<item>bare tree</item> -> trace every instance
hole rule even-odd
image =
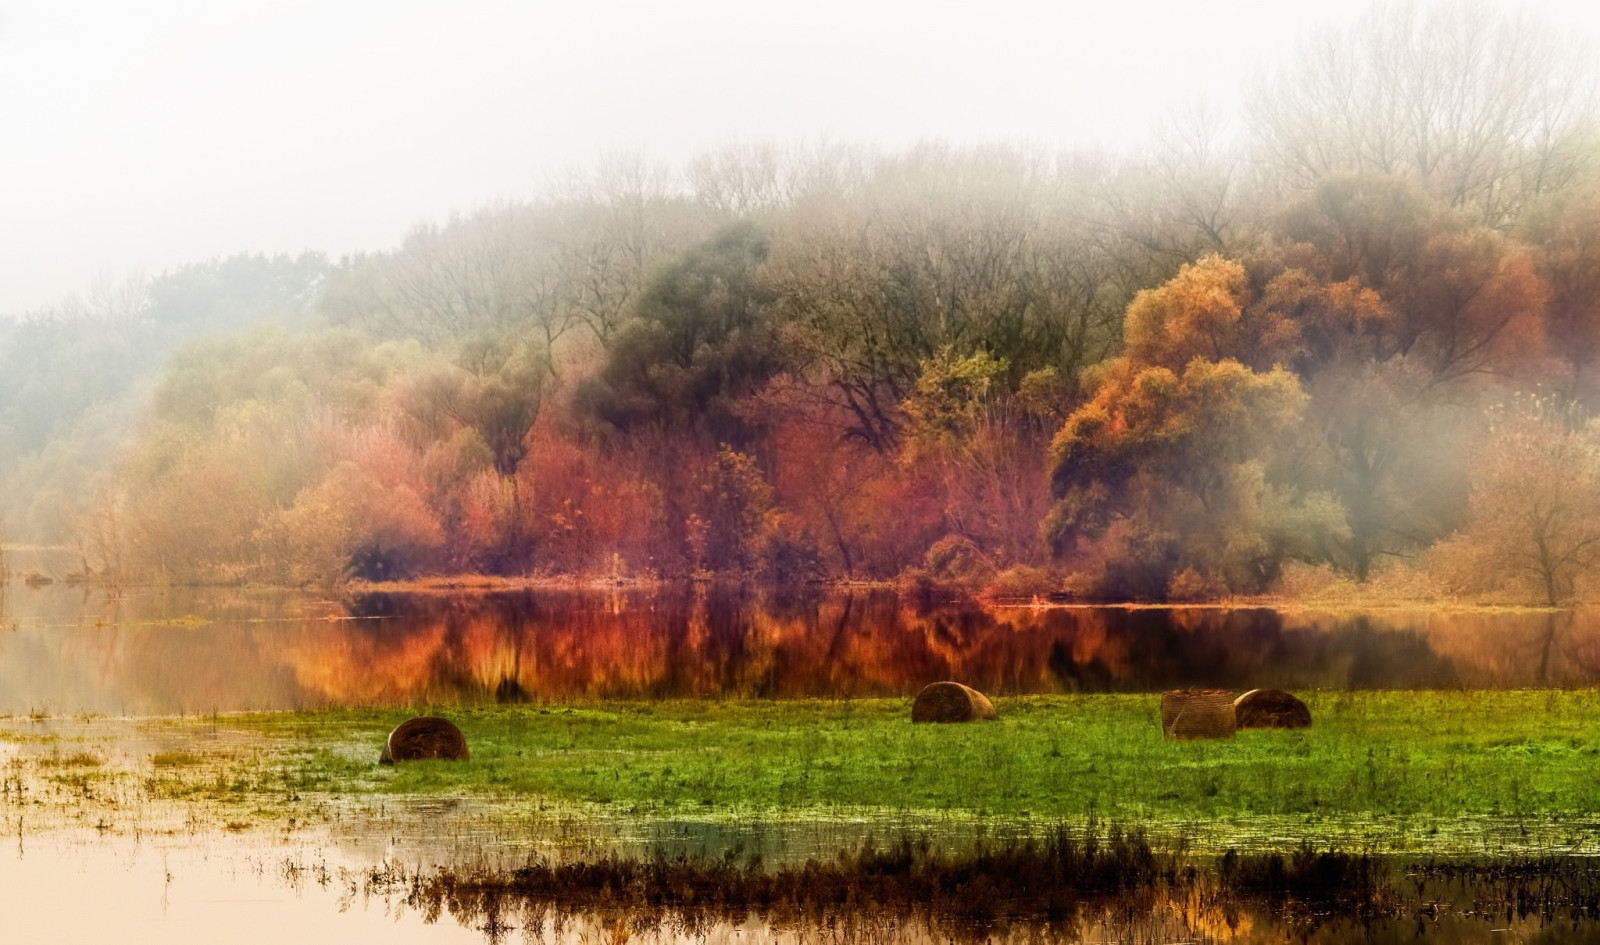
[[[1100,208],[1081,198],[1079,167],[1063,173],[1056,159],[1038,153],[1006,148],[961,151],[931,146],[877,162],[858,194],[804,200],[780,221],[766,273],[796,361],[817,386],[830,390],[854,421],[846,432],[884,451],[897,440],[898,408],[921,372],[923,363],[947,347],[962,355],[984,350],[1008,362],[1014,381],[1033,370],[1051,367],[1070,379],[1114,349],[1121,311],[1138,279],[1122,282],[1116,257],[1127,245],[1108,251],[1092,215]]]
[[[688,164],[686,179],[697,203],[718,225],[739,217],[754,216],[759,217],[794,208],[798,204],[838,198],[860,190],[878,156],[868,149],[838,144],[824,139],[814,144],[783,147],[767,144],[740,144],[702,154]]]
[[[709,234],[710,228],[687,197],[674,189],[671,173],[663,166],[648,163],[638,152],[607,157],[592,172],[568,175],[554,190],[550,203],[563,233],[556,248],[556,265],[569,294],[575,317],[603,348],[608,348],[633,309],[653,268]]]
[[[1580,581],[1600,571],[1600,428],[1576,426],[1570,413],[1536,401],[1532,409],[1498,418],[1490,432],[1490,441],[1475,464],[1467,525],[1446,546],[1446,561],[1457,561],[1466,580],[1480,584],[1513,583],[1528,585],[1546,605],[1555,606],[1574,597]]]
[[[1266,160],[1281,173],[1304,187],[1338,171],[1371,171],[1410,177],[1453,206],[1475,209],[1490,226],[1507,225],[1530,198],[1564,185],[1594,161],[1592,149],[1582,146],[1595,127],[1596,99],[1588,49],[1544,22],[1499,10],[1482,0],[1437,4],[1383,3],[1350,29],[1322,33],[1308,40],[1278,69],[1261,76],[1247,95],[1247,111]]]
[[[574,325],[578,319],[558,280],[553,258],[555,220],[538,206],[502,204],[450,219],[445,225],[427,224],[414,229],[394,252],[359,257],[349,263],[330,286],[324,303],[335,320],[359,324],[384,337],[415,337],[430,343],[530,327],[551,344]]]

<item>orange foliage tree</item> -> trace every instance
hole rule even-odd
[[[1140,293],[1129,309],[1125,354],[1098,369],[1095,396],[1069,416],[1052,443],[1052,488],[1057,501],[1044,526],[1055,553],[1096,574],[1094,592],[1115,596],[1164,597],[1177,577],[1239,590],[1261,591],[1274,579],[1283,559],[1314,539],[1316,530],[1336,528],[1336,510],[1325,496],[1309,502],[1266,481],[1265,472],[1273,447],[1285,439],[1306,401],[1294,376],[1279,367],[1258,373],[1230,356],[1241,347],[1244,308],[1249,298],[1245,269],[1237,263],[1214,255],[1186,268],[1162,287]]]

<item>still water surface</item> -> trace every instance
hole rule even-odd
[[[1352,616],[1266,610],[1050,608],[921,602],[882,592],[785,595],[709,588],[649,592],[526,592],[477,595],[374,595],[336,599],[293,593],[237,590],[24,588],[12,583],[0,601],[0,715],[94,713],[136,715],[325,707],[628,698],[779,698],[904,696],[934,679],[961,678],[993,693],[1140,692],[1190,685],[1308,689],[1496,688],[1600,685],[1600,614],[1383,613]],[[0,805],[15,839],[0,842],[0,896],[7,941],[392,941],[708,942],[945,941],[968,938],[916,918],[870,912],[810,921],[714,917],[690,926],[641,915],[566,915],[511,902],[493,916],[448,898],[429,906],[408,890],[365,880],[395,852],[362,846],[287,847],[272,836],[149,838],[24,831],[24,807]],[[1334,910],[1285,910],[1281,903],[1114,902],[1084,914],[1071,929],[1020,924],[974,932],[971,940],[1119,942],[1600,942],[1593,915],[1524,916],[1483,890],[1418,886],[1412,902],[1358,922]]]
[[[1540,613],[1393,612],[1351,616],[1269,610],[1062,608],[916,602],[885,591],[794,595],[703,588],[650,592],[524,592],[481,595],[370,595],[334,600],[296,593],[204,589],[106,591],[53,587],[28,590],[12,584],[0,620],[0,715],[33,712],[135,714],[596,698],[851,697],[909,695],[933,679],[959,678],[994,694],[1152,691],[1190,685],[1232,688],[1351,689],[1575,687],[1600,684],[1600,612]]]

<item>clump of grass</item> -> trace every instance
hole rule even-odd
[[[104,759],[97,755],[89,752],[79,752],[68,755],[53,754],[42,757],[38,762],[41,767],[52,768],[89,768],[98,767],[104,764]]]
[[[200,755],[186,751],[155,752],[151,759],[153,766],[160,768],[187,767],[199,765],[203,763],[205,759]]]

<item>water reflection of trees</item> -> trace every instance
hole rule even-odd
[[[1600,683],[1600,613],[1411,613],[1350,616],[1287,614],[1271,610],[1019,608],[929,604],[882,592],[781,595],[728,589],[686,589],[659,593],[540,592],[487,595],[368,595],[342,603],[284,594],[151,592],[121,600],[69,589],[15,595],[10,605],[22,631],[0,638],[0,691],[16,702],[0,711],[24,711],[39,703],[65,710],[158,712],[321,705],[599,698],[805,697],[905,695],[936,679],[958,678],[999,694],[1160,690],[1185,685],[1327,689],[1583,686]]]
[[[286,651],[302,682],[312,690],[338,700],[379,701],[421,693],[434,698],[777,697],[904,695],[935,679],[958,678],[999,693],[1148,691],[1190,684],[1344,689],[1581,684],[1600,678],[1600,636],[1592,623],[1554,622],[1542,615],[1458,615],[1448,618],[1291,618],[1272,610],[1164,610],[926,607],[885,592],[776,599],[753,593],[702,590],[674,595],[517,594],[483,598],[417,598],[354,602],[354,614],[384,613],[384,620],[354,623],[345,635],[303,637]]]

